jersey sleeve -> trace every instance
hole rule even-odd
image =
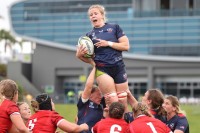
[[[57,113],[58,112],[53,111],[52,115],[51,119],[52,117],[52,122],[56,124],[57,125],[60,120],[65,119]]]
[[[180,130],[184,132],[186,131],[188,124],[186,117],[180,117],[178,122],[175,128],[175,130]]]
[[[83,106],[82,98],[80,96],[77,104],[77,107],[80,108]]]
[[[19,109],[16,104],[12,103],[11,102],[7,109],[7,112],[9,116],[12,114],[20,114],[19,111]]]
[[[117,23],[116,25],[116,36],[118,39],[123,36],[125,36],[125,34],[122,29]]]

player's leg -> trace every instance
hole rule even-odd
[[[129,89],[127,76],[125,66],[124,64],[121,64],[117,66],[115,70],[115,74],[116,73],[114,78],[115,84],[115,86],[117,93],[119,101],[120,102],[123,104],[124,104],[125,108],[125,112],[128,112],[128,108],[127,95],[127,89]]]
[[[96,80],[100,89],[102,93],[105,97],[106,101],[106,103],[108,106],[113,102],[119,101],[118,100],[118,98],[116,93],[115,84],[113,78],[109,76],[109,75],[98,70],[97,69],[98,73],[97,71],[98,74],[96,74]],[[102,74],[99,74],[100,73]]]
[[[128,108],[127,95],[127,89],[129,89],[128,85],[128,81],[124,82],[126,83],[115,84],[117,92],[117,94],[119,102],[121,102],[125,107],[125,112],[128,112]]]

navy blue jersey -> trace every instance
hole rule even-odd
[[[128,112],[124,113],[124,119],[127,123],[131,123],[134,119],[133,116],[133,112]]]
[[[151,109],[150,112],[154,117],[155,118],[160,120],[164,123],[166,123],[166,117],[158,114],[157,110],[155,110]]]
[[[81,99],[81,98],[80,96],[78,103],[77,102],[78,112],[78,120],[77,124],[79,125],[85,123],[87,123],[89,127],[89,131],[88,132],[84,131],[80,133],[91,133],[91,128],[99,121],[103,118],[103,109],[105,106],[105,102],[104,97],[102,100],[100,105],[98,105],[90,100],[86,101],[88,102],[83,103]]]
[[[166,121],[166,123],[171,130],[172,131],[174,132],[176,129],[179,130],[183,131],[185,133],[189,133],[189,125],[187,120],[185,116],[181,114],[180,115],[176,115],[173,117],[168,121]]]
[[[96,39],[100,39],[113,42],[118,42],[118,39],[123,36],[125,36],[125,35],[119,25],[115,24],[105,23],[105,24],[103,27],[99,28],[93,28],[93,30],[86,34],[89,38],[90,37],[94,44],[98,42],[97,41]],[[122,51],[116,50],[108,46],[109,47],[103,47],[97,48],[96,45],[94,51],[95,55],[94,60],[97,66],[115,66],[119,63],[117,62],[122,62]]]

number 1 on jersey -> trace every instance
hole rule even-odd
[[[151,122],[147,122],[149,123],[146,123],[151,129],[153,133],[157,133],[157,132],[154,126]]]

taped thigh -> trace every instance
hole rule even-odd
[[[119,91],[121,92],[117,92],[118,99],[121,101],[123,100],[127,100],[127,92],[125,91]]]

